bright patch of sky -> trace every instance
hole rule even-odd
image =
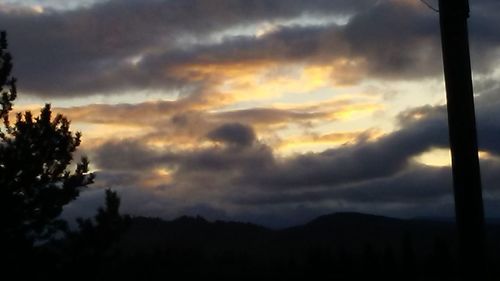
[[[414,156],[414,160],[422,164],[429,166],[442,167],[451,166],[451,152],[449,149],[439,148],[435,148],[421,154],[415,157]],[[494,158],[490,153],[483,151],[479,151],[478,155],[480,159],[488,160]]]
[[[432,149],[422,154],[415,157],[414,160],[420,163],[428,166],[443,167],[447,166],[451,166],[451,153],[449,149],[444,149],[440,148],[438,149]]]

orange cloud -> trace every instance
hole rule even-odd
[[[361,139],[364,141],[373,141],[379,138],[383,135],[383,131],[373,129],[368,131],[358,131],[338,132],[322,134],[316,133],[297,135],[285,138],[275,145],[278,151],[282,154],[288,154],[307,151],[320,151],[337,147],[346,144],[352,144],[357,142]]]
[[[314,64],[294,63],[279,63],[275,61],[262,59],[253,61],[205,63],[178,66],[173,70],[169,70],[169,74],[181,79],[196,82],[204,82],[208,84],[207,94],[223,96],[226,104],[247,101],[267,100],[291,94],[306,94],[322,88],[333,88],[337,86],[346,86],[359,80],[361,76],[365,74],[362,70],[364,64],[363,60],[357,59],[338,58],[333,61],[326,61]]]
[[[149,188],[155,188],[159,186],[170,184],[172,182],[173,178],[172,174],[173,172],[165,168],[159,168],[152,171],[151,172],[146,178],[145,176],[140,183],[142,187]]]

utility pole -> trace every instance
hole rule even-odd
[[[467,23],[469,15],[469,0],[439,0],[439,9],[444,69],[446,88],[450,145],[452,157],[452,166],[455,202],[456,220],[458,230],[460,266],[461,280],[480,280],[484,273],[485,256],[484,247],[485,240],[484,215],[479,162],[473,92]]]

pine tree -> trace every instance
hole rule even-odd
[[[12,57],[7,51],[7,44],[6,33],[2,32],[0,36],[0,80],[1,106],[0,117],[3,121],[0,127],[0,221],[2,225],[0,232],[0,242],[4,252],[9,248],[15,251],[22,245],[28,248],[37,240],[50,238],[54,233],[64,229],[65,223],[58,219],[64,206],[78,197],[81,190],[93,182],[94,175],[89,172],[89,160],[84,157],[78,163],[73,163],[73,155],[80,143],[81,134],[70,131],[70,121],[64,116],[59,114],[53,115],[49,104],[45,105],[39,116],[35,116],[29,111],[15,114],[15,118],[11,123],[13,103],[17,96],[16,79],[11,77],[12,63]]]
[[[103,253],[113,245],[117,241],[119,237],[127,228],[130,222],[130,217],[127,215],[121,215],[119,211],[120,205],[120,199],[116,192],[107,189],[105,192],[105,208],[100,207],[94,219],[77,219],[79,230],[76,234],[76,237],[86,250],[92,250],[96,252]]]
[[[131,218],[127,215],[121,215],[119,211],[120,203],[120,199],[117,193],[108,189],[105,194],[105,208],[99,208],[97,213],[93,219],[77,219],[78,230],[68,234],[66,252],[63,259],[64,269],[68,272],[64,276],[83,268],[91,268],[91,271],[81,272],[76,280],[105,280],[112,279],[109,274],[113,275],[114,264],[120,261],[121,255],[120,249],[116,247],[121,235],[126,231],[131,222]]]

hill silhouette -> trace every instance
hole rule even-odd
[[[210,222],[201,217],[192,217],[184,216],[171,221],[167,221],[157,218],[138,217],[132,218],[131,224],[129,230],[123,234],[120,244],[127,252],[156,250],[169,247],[172,245],[190,247],[194,245],[219,244],[239,244],[246,242],[266,239],[272,235],[272,231],[264,227],[248,223],[218,221]]]
[[[456,247],[455,225],[452,220],[425,218],[402,219],[358,213],[335,213],[318,217],[305,224],[287,228],[275,230],[250,223],[223,221],[209,221],[200,216],[194,217],[185,216],[169,221],[157,218],[139,217],[132,218],[130,227],[121,240],[119,245],[129,250],[138,251],[152,249],[171,244],[180,245],[184,243],[189,245],[204,243],[244,244],[248,242],[298,243],[303,242],[310,243],[312,241],[337,245],[352,246],[369,243],[375,245],[396,245],[405,236],[411,236],[414,243],[418,245],[419,251],[431,250],[436,239],[445,239],[452,248]],[[491,220],[487,227],[490,243],[496,243],[500,241],[500,222],[496,220]]]
[[[276,230],[249,223],[221,221],[209,221],[201,217],[182,217],[169,221],[156,218],[138,217],[132,218],[129,229],[124,233],[115,247],[120,254],[109,262],[114,267],[105,267],[100,276],[118,276],[124,280],[159,280],[166,276],[180,278],[197,278],[206,277],[223,279],[236,278],[240,280],[264,280],[279,279],[300,280],[326,278],[346,280],[359,280],[378,277],[388,280],[454,280],[457,267],[457,242],[454,222],[428,219],[401,219],[356,213],[336,213],[319,217],[305,224]],[[500,224],[494,223],[487,226],[490,261],[498,260],[500,251]],[[497,270],[492,266],[491,272]]]

